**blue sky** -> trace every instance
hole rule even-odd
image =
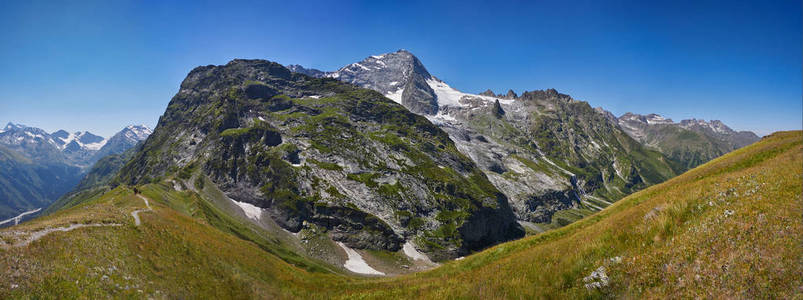
[[[803,110],[801,106],[801,1],[542,1],[465,1],[443,2],[417,1],[280,1],[276,2],[138,1],[73,1],[79,3],[32,1],[0,2],[0,122],[15,122],[47,129],[88,130],[107,137],[130,123],[154,126],[184,77],[194,66],[225,63],[234,58],[263,58],[286,64],[296,63],[325,70],[333,70],[366,57],[403,48],[415,53],[433,74],[461,91],[478,92],[490,88],[498,92],[553,88],[620,115],[626,112],[659,113],[678,121],[685,118],[719,119],[734,128],[765,134],[778,130],[801,129]]]

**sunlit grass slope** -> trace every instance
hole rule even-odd
[[[602,211],[563,228],[497,246],[427,272],[391,278],[357,278],[335,273],[324,265],[293,254],[268,234],[217,211],[214,205],[192,193],[172,191],[167,185],[144,186],[146,196],[152,199],[153,212],[141,212],[142,226],[134,226],[130,212],[145,205],[127,189],[119,188],[89,202],[1,232],[28,231],[74,223],[123,224],[119,226],[85,228],[51,234],[27,246],[0,250],[0,268],[6,275],[0,278],[0,297],[82,295],[91,298],[111,296],[155,297],[292,298],[557,298],[612,297],[640,298],[693,297],[718,298],[794,298],[803,295],[803,234],[801,193],[803,180],[803,131],[776,133],[755,144],[733,152],[668,181],[629,196]]]

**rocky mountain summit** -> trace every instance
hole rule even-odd
[[[704,120],[692,119],[687,120],[683,120],[678,124],[683,128],[698,132],[700,132],[726,142],[734,147],[733,149],[737,149],[749,145],[761,139],[755,133],[748,131],[735,131],[718,120],[711,120],[709,123]]]
[[[676,123],[672,120],[656,114],[640,115],[629,112],[616,119],[617,124],[629,135],[643,144],[662,152],[671,159],[677,172],[682,172],[729,152],[753,143],[761,139],[752,132],[746,131],[736,132],[717,119],[708,122],[704,120],[690,119]]]
[[[321,71],[317,69],[312,68],[308,69],[303,67],[303,66],[295,64],[296,65],[291,65],[285,66],[292,72],[299,73],[310,76],[316,78],[326,77],[326,72]]]
[[[504,95],[498,95],[489,90],[479,95],[464,93],[451,87],[443,81],[431,75],[417,58],[408,51],[400,50],[393,53],[371,56],[359,62],[348,65],[335,72],[324,72],[323,76],[337,79],[377,91],[406,107],[411,111],[424,116],[448,133],[460,152],[471,158],[499,190],[506,195],[519,221],[542,224],[528,224],[540,230],[548,226],[566,224],[592,212],[603,208],[626,194],[674,176],[674,172],[661,154],[645,148],[584,102],[575,100],[552,89],[525,92],[520,96],[511,90]],[[558,211],[563,211],[558,218],[552,218]]]
[[[518,96],[512,89],[510,90],[505,94],[495,94],[492,90],[488,89],[487,90],[479,94],[480,95],[492,97],[507,99],[514,99],[518,98]]]
[[[395,52],[368,57],[362,61],[350,64],[332,72],[324,72],[313,69],[307,69],[298,65],[288,65],[289,70],[318,78],[324,77],[333,78],[377,91],[408,108],[412,112],[432,115],[437,113],[439,106],[437,95],[433,89],[432,84],[440,81],[429,74],[421,62],[411,53],[405,50],[399,50]]]
[[[327,77],[359,79],[347,74],[382,64],[415,68],[402,62],[407,55],[400,51],[395,58],[380,57],[371,65],[355,64],[317,79],[294,72],[278,64],[262,60],[234,60],[225,65],[199,67],[191,71],[161,118],[153,134],[118,174],[117,183],[142,184],[170,176],[182,177],[186,186],[218,187],[227,198],[227,204],[240,206],[255,224],[266,227],[275,224],[290,232],[326,232],[325,237],[351,248],[397,251],[408,242],[437,260],[455,257],[523,235],[506,198],[471,160],[460,152],[447,134],[424,117],[414,114],[375,91],[360,88]],[[364,83],[392,89],[392,85],[366,79]],[[377,76],[400,80],[406,77],[386,72]],[[407,79],[426,78],[419,73],[409,73]]]

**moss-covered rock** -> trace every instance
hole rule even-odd
[[[161,118],[153,135],[118,176],[120,182],[136,184],[178,171],[193,162],[202,166],[201,173],[234,200],[258,206],[278,224],[289,231],[297,232],[309,224],[325,228],[332,239],[357,249],[398,250],[405,240],[415,239],[435,258],[450,258],[524,235],[504,197],[470,159],[459,152],[447,134],[424,118],[412,113],[374,91],[359,88],[330,79],[315,79],[288,71],[275,63],[258,60],[235,60],[226,65],[199,67],[191,72]]]

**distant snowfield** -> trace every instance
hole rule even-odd
[[[75,141],[80,147],[85,148],[89,150],[96,151],[102,148],[108,141],[108,139],[104,138],[100,141],[95,143],[84,144],[80,142],[80,138],[88,132],[77,132],[73,133],[68,133],[68,135],[65,139],[56,137],[64,143],[56,146],[62,150],[66,148],[71,142]]]
[[[231,199],[231,201],[240,207],[248,218],[255,220],[260,220],[262,212],[261,208],[245,202],[241,202]]]
[[[499,99],[500,104],[512,104],[515,100],[505,99],[501,99],[497,97],[492,97],[481,95],[464,93],[451,87],[444,82],[437,79],[428,79],[427,82],[429,86],[433,89],[437,97],[439,107],[440,106],[451,106],[462,107],[467,105],[462,104],[458,101],[464,96],[468,96],[482,99],[489,103],[492,103]]]
[[[358,252],[346,246],[342,242],[337,242],[338,245],[346,251],[348,258],[344,265],[346,269],[355,273],[373,275],[380,275],[384,276],[385,273],[378,271],[374,269],[366,263]]]
[[[481,95],[465,93],[453,88],[444,82],[434,78],[432,79],[427,79],[427,84],[432,88],[435,93],[439,107],[449,106],[458,107],[465,107],[465,104],[460,103],[460,99],[464,96],[468,96],[483,99],[487,104],[491,104],[497,100],[502,104],[508,105],[513,103],[515,100],[505,99],[501,99],[497,97],[492,97]],[[404,88],[402,85],[396,91],[387,93],[384,96],[402,105],[402,96]],[[399,83],[394,81],[390,83],[392,86]]]

